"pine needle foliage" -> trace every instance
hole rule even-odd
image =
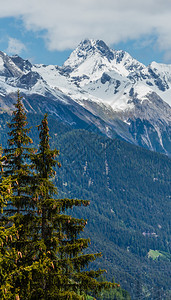
[[[34,151],[29,145],[32,141],[28,134],[30,129],[25,128],[27,124],[27,119],[19,92],[12,120],[8,125],[11,131],[9,133],[8,147],[4,151],[4,156],[2,156],[2,149],[0,149],[0,165],[2,173],[2,177],[0,183],[0,207],[1,211],[0,220],[0,298],[4,300],[10,299],[21,300],[34,300],[38,299],[42,300],[65,299],[81,300],[86,299],[89,292],[94,295],[98,294],[102,289],[108,289],[117,285],[106,281],[100,283],[96,280],[105,270],[86,270],[90,262],[101,256],[101,253],[88,254],[87,249],[91,240],[80,237],[80,233],[84,230],[87,220],[75,218],[68,214],[67,211],[75,206],[86,206],[90,204],[89,201],[76,199],[57,199],[57,189],[52,180],[56,174],[54,168],[56,165],[61,166],[57,159],[59,152],[57,149],[51,150],[49,141],[50,137],[49,133],[47,113],[38,127],[40,141],[38,150]]]
[[[7,124],[10,130],[9,135],[8,144],[8,148],[4,149],[5,156],[4,157],[4,165],[5,169],[4,174],[6,176],[11,176],[14,195],[13,193],[13,205],[17,210],[19,214],[21,209],[27,210],[31,206],[30,197],[30,192],[28,188],[30,184],[31,174],[29,162],[30,156],[33,152],[33,148],[29,147],[29,144],[33,143],[31,138],[28,135],[30,128],[25,128],[27,124],[27,119],[22,102],[22,96],[21,98],[18,90],[18,95],[16,104],[14,104],[15,108],[11,122]]]
[[[22,295],[22,299],[29,299],[29,288],[31,279],[33,263],[37,254],[38,245],[37,238],[37,231],[34,227],[36,223],[36,213],[34,210],[34,204],[32,198],[31,184],[34,177],[31,167],[31,155],[34,150],[29,145],[32,141],[28,134],[31,129],[24,128],[27,124],[26,116],[19,92],[11,122],[7,125],[11,129],[9,133],[8,147],[4,151],[4,155],[1,159],[1,164],[2,176],[0,187],[0,202],[1,206],[0,225],[0,250],[1,256],[0,267],[2,287],[1,288],[2,293],[0,299],[11,299]]]
[[[96,295],[101,289],[114,286],[116,285],[108,282],[99,282],[95,279],[104,272],[104,270],[92,271],[85,271],[85,267],[91,262],[101,255],[101,253],[91,254],[87,254],[84,250],[88,248],[90,241],[89,239],[80,238],[80,234],[84,229],[87,221],[83,219],[78,219],[66,214],[66,211],[76,206],[86,206],[91,203],[88,201],[76,199],[60,199],[56,198],[57,190],[52,181],[55,174],[54,169],[56,164],[61,167],[60,163],[55,159],[59,155],[59,151],[55,149],[51,151],[49,141],[49,132],[47,116],[46,113],[39,128],[39,132],[40,143],[38,151],[33,157],[33,161],[37,176],[37,183],[34,188],[35,190],[35,200],[41,220],[40,234],[44,244],[45,256],[48,256],[51,261],[51,270],[43,282],[41,294],[42,292],[46,299],[86,299],[86,294],[92,290]]]
[[[10,201],[12,196],[12,192],[11,177],[9,176],[7,177],[2,177],[0,184],[0,212],[1,210],[0,217],[0,299],[10,299],[14,298],[14,294],[16,294],[12,292],[13,283],[12,272],[14,269],[16,272],[15,262],[18,257],[17,251],[12,245],[13,242],[17,240],[18,233],[16,228],[14,224],[12,224],[8,218],[4,218],[4,212],[8,204],[8,201]],[[1,176],[3,173],[2,148],[0,146],[0,162]],[[9,225],[6,224],[10,223]]]

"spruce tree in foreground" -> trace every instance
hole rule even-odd
[[[6,208],[11,201],[12,197],[13,197],[12,192],[12,186],[11,177],[9,176],[7,177],[1,177],[0,187],[0,299],[14,299],[17,294],[13,289],[13,275],[17,273],[16,261],[17,261],[19,253],[14,245],[18,238],[18,231],[10,217],[6,217]],[[0,148],[0,162],[1,176],[3,175],[3,164],[4,166],[2,155],[2,148]]]
[[[35,223],[36,215],[34,208],[34,203],[31,196],[33,191],[31,189],[33,177],[31,169],[31,165],[30,156],[33,151],[28,144],[33,142],[28,135],[29,129],[24,128],[27,124],[26,117],[20,95],[18,91],[18,96],[17,101],[11,122],[8,125],[11,130],[9,133],[8,147],[4,151],[5,155],[1,158],[2,174],[3,177],[1,181],[1,209],[3,209],[0,216],[0,254],[1,258],[0,263],[0,280],[1,284],[0,295],[0,299],[11,299],[22,295],[22,299],[30,299],[32,298],[27,298],[29,293],[29,287],[35,255],[37,254],[37,231],[34,227]]]
[[[94,271],[85,271],[84,268],[102,254],[85,254],[84,251],[88,246],[90,241],[79,237],[79,235],[84,229],[86,222],[84,219],[78,219],[66,214],[66,211],[74,206],[89,205],[88,201],[73,199],[56,199],[57,190],[52,181],[54,174],[55,176],[54,168],[56,164],[61,165],[56,161],[56,157],[59,154],[57,150],[51,150],[49,143],[49,130],[48,126],[47,115],[45,115],[39,128],[40,134],[39,133],[40,141],[38,152],[34,155],[32,149],[28,147],[31,140],[28,136],[29,129],[24,128],[27,124],[26,117],[19,93],[12,121],[9,125],[10,130],[9,148],[5,150],[5,155],[2,159],[5,170],[4,174],[5,178],[1,181],[0,190],[1,194],[0,205],[2,209],[0,219],[0,299],[17,299],[32,300],[40,299],[44,300],[63,299],[85,299],[88,292],[95,294],[103,288],[111,287],[116,285],[106,282],[97,283],[96,278],[104,272],[102,270]]]
[[[38,240],[37,213],[35,204],[32,195],[32,187],[34,179],[34,174],[31,168],[31,156],[33,153],[33,149],[28,146],[32,141],[28,134],[30,129],[24,128],[27,124],[26,116],[22,102],[22,98],[18,91],[18,96],[11,122],[8,125],[11,130],[9,133],[8,147],[4,151],[4,156],[2,159],[3,174],[4,178],[1,183],[1,190],[5,192],[4,188],[6,187],[6,191],[10,191],[6,184],[10,184],[11,188],[10,195],[6,201],[4,209],[0,216],[0,225],[1,227],[0,238],[2,242],[0,245],[0,252],[3,258],[0,263],[0,269],[2,285],[0,291],[0,299],[11,299],[16,297],[16,299],[32,299],[30,295],[30,284],[32,279],[32,275],[37,269],[40,273],[45,271],[44,265],[46,260],[46,257],[42,262],[39,258],[39,246],[40,241]],[[4,201],[1,206],[4,206]]]
[[[4,151],[5,155],[4,160],[4,176],[11,176],[13,189],[13,204],[19,214],[21,210],[28,210],[32,205],[30,198],[30,191],[29,189],[31,177],[31,172],[29,163],[31,153],[33,153],[33,149],[28,145],[32,143],[32,139],[28,135],[30,129],[24,127],[28,124],[27,119],[22,102],[22,96],[21,98],[18,90],[18,96],[17,101],[14,105],[16,109],[13,111],[11,123],[8,123],[8,127],[10,128],[8,143],[8,147]]]
[[[53,176],[55,175],[54,168],[57,163],[60,168],[60,164],[55,159],[59,153],[56,149],[51,151],[49,143],[49,130],[48,126],[47,115],[45,115],[39,128],[40,132],[40,143],[38,152],[33,159],[37,175],[37,185],[35,189],[35,199],[41,220],[41,226],[40,230],[42,239],[45,247],[46,253],[51,261],[52,267],[48,275],[44,277],[42,284],[42,291],[43,299],[86,299],[86,294],[92,290],[96,295],[103,287],[107,288],[115,285],[108,282],[97,282],[95,278],[104,272],[103,270],[93,271],[84,271],[85,268],[90,262],[95,260],[95,259],[102,254],[84,254],[84,250],[88,247],[90,240],[79,237],[80,232],[82,232],[86,224],[86,220],[82,219],[78,219],[66,214],[66,210],[74,206],[89,205],[89,201],[74,199],[56,199],[57,190],[52,181]]]

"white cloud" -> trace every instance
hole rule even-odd
[[[47,46],[49,50],[56,50],[73,49],[83,38],[94,38],[102,39],[109,44],[117,43],[122,41],[124,42],[130,39],[134,40],[145,36],[149,36],[155,33],[157,37],[157,43],[159,48],[167,52],[171,50],[171,21],[171,0],[93,0],[24,0],[7,0],[1,4],[0,17],[8,17],[12,16],[22,18],[24,26],[27,30],[42,31]]]
[[[18,54],[23,53],[21,52],[26,50],[26,49],[25,45],[20,41],[18,39],[12,38],[10,37],[8,40],[8,47],[6,51],[10,54]]]

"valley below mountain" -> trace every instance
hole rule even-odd
[[[8,135],[7,123],[11,118],[11,114],[19,89],[31,129],[30,134],[36,148],[38,143],[36,126],[40,124],[44,113],[48,113],[51,146],[60,150],[59,160],[63,167],[56,170],[55,183],[58,188],[58,197],[75,198],[90,200],[90,206],[69,211],[72,215],[87,219],[86,229],[83,235],[91,238],[90,252],[102,252],[103,256],[94,263],[93,267],[107,269],[106,278],[112,280],[112,278],[131,294],[131,299],[164,299],[169,300],[171,295],[170,287],[171,269],[170,241],[171,199],[170,189],[171,175],[171,163],[170,159],[171,151],[171,65],[158,64],[154,62],[147,67],[131,57],[128,53],[121,50],[112,50],[103,41],[83,40],[72,53],[62,67],[54,65],[37,65],[23,59],[17,55],[11,57],[0,51],[0,141],[4,148]]]
[[[138,299],[138,295],[147,299],[170,299],[171,274],[170,237],[170,203],[171,160],[165,155],[147,150],[121,140],[118,137],[111,139],[100,134],[82,129],[74,129],[69,125],[58,121],[54,118],[49,117],[50,139],[52,148],[57,148],[60,152],[59,160],[62,166],[56,169],[55,184],[58,188],[58,198],[74,198],[90,200],[90,206],[76,209],[67,212],[73,216],[86,219],[87,223],[83,237],[90,237],[91,243],[88,252],[102,252],[102,257],[91,265],[94,269],[100,268],[107,270],[106,276],[110,281],[114,277],[115,281],[131,294],[131,299]],[[30,133],[36,148],[38,143],[37,130],[36,126],[41,122],[42,114],[27,113],[29,126],[33,126]],[[3,146],[7,137],[7,128],[6,121],[10,121],[10,116],[3,114],[0,118],[0,138]]]

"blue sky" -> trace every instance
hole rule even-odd
[[[117,50],[120,49],[127,51],[134,57],[146,65],[153,61],[164,63],[171,63],[171,26],[170,22],[171,16],[171,0],[165,0],[100,0],[35,0],[7,0],[1,4],[0,17],[0,50],[5,52],[10,55],[16,54],[35,63],[51,64],[62,65],[72,51],[78,44],[82,40],[86,38],[95,39],[102,39],[112,48]]]
[[[46,45],[45,41],[43,37],[44,33],[43,31],[37,31],[35,32],[31,30],[26,30],[23,25],[23,23],[20,19],[12,17],[6,18],[0,18],[0,51],[6,52],[9,55],[19,54],[22,58],[27,59],[34,63],[51,64],[62,65],[64,61],[68,58],[72,50],[49,50]]]

